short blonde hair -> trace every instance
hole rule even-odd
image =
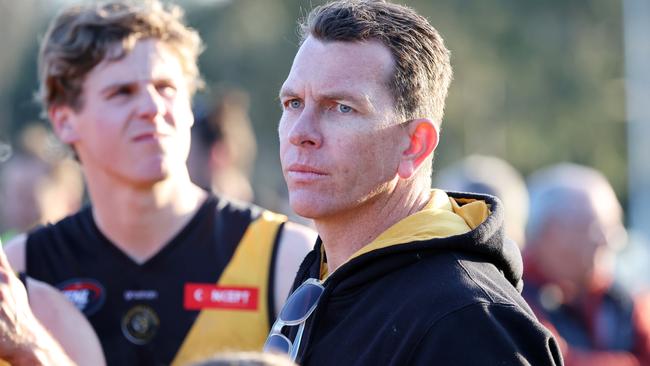
[[[45,110],[57,105],[67,105],[77,109],[84,104],[80,97],[85,76],[98,64],[104,60],[118,60],[130,52],[139,39],[154,38],[167,44],[177,55],[188,81],[191,94],[203,85],[197,65],[197,59],[203,48],[202,42],[198,33],[183,23],[183,10],[177,6],[164,6],[157,0],[135,1],[119,0],[94,4],[78,5],[67,8],[53,20],[44,37],[39,54],[39,88],[38,97]]]

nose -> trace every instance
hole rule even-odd
[[[319,128],[319,123],[318,112],[310,108],[304,108],[298,117],[290,127],[288,138],[290,143],[296,146],[305,147],[317,148],[322,145],[323,137]]]
[[[147,85],[143,90],[140,100],[139,110],[139,114],[143,119],[150,120],[154,120],[158,116],[164,114],[166,109],[165,102],[163,97],[156,88],[152,85]]]

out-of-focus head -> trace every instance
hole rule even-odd
[[[525,243],[525,228],[528,215],[528,209],[529,199],[525,181],[521,174],[511,165],[506,161],[497,157],[478,155],[471,155],[439,171],[436,175],[434,186],[445,190],[483,193],[496,196],[502,201],[505,213],[505,227],[507,236],[516,242],[522,248]]]
[[[56,141],[55,137],[42,126],[36,125],[27,128],[22,132],[16,153],[0,168],[0,199],[2,203],[0,207],[0,218],[3,230],[10,230],[21,232],[29,229],[35,225],[50,222],[54,222],[78,210],[81,205],[83,193],[83,183],[81,173],[77,164],[65,155],[64,148]]]
[[[42,43],[39,55],[39,97],[45,110],[57,105],[65,105],[78,109],[83,105],[82,94],[82,85],[86,76],[96,65],[106,60],[112,61],[121,59],[130,52],[138,41],[150,38],[160,40],[172,50],[179,60],[188,83],[188,88],[192,92],[202,84],[196,60],[202,49],[201,41],[197,32],[183,24],[181,7],[173,6],[165,7],[157,0],[132,1],[124,0],[95,3],[88,3],[67,8],[52,21]]]
[[[252,188],[248,180],[252,171],[256,155],[257,145],[252,125],[248,114],[249,100],[247,93],[234,89],[223,89],[217,96],[206,101],[202,99],[195,103],[195,122],[192,128],[192,142],[188,165],[191,178],[196,184],[206,189],[215,191],[240,200],[250,201],[253,197]]]
[[[613,189],[604,175],[595,169],[570,163],[563,163],[537,171],[529,177],[530,213],[527,228],[527,243],[537,266],[548,279],[570,285],[587,287],[597,278],[609,278],[613,269],[613,257],[616,250],[621,248],[626,238],[625,231],[622,221],[622,209]]]

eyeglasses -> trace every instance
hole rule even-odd
[[[323,292],[324,288],[318,279],[310,278],[300,285],[288,298],[272,328],[264,345],[264,352],[276,352],[288,354],[291,360],[295,361],[298,352],[306,321],[314,311]],[[299,324],[299,329],[293,342],[280,332],[284,326],[295,326]]]

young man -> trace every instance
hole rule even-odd
[[[299,263],[315,238],[309,229],[287,222],[285,217],[248,205],[240,205],[212,196],[190,182],[186,166],[193,120],[189,100],[200,81],[196,63],[202,44],[197,33],[183,25],[179,7],[164,8],[158,1],[134,2],[118,1],[109,3],[81,5],[68,8],[54,20],[43,41],[40,56],[41,97],[58,138],[73,147],[83,169],[92,205],[70,217],[10,242],[7,252],[14,268],[58,287],[84,312],[100,338],[108,365],[184,364],[224,349],[251,350],[261,347],[275,312],[284,299]]]
[[[268,349],[282,341],[285,351],[297,353],[297,363],[304,365],[529,365],[557,365],[562,363],[556,342],[520,296],[522,263],[516,244],[504,238],[502,205],[495,197],[430,190],[432,153],[437,145],[445,98],[452,74],[448,53],[439,34],[426,20],[407,7],[371,0],[342,0],[313,9],[302,29],[304,36],[290,72],[280,92],[283,113],[279,126],[281,160],[292,208],[299,214],[313,219],[321,238],[301,266],[294,287],[308,281],[294,298],[307,301],[294,301],[282,313],[267,344]],[[280,328],[289,329],[286,340],[277,334]],[[321,281],[323,288],[318,302],[319,287],[313,279]],[[317,303],[311,315],[309,305]]]

